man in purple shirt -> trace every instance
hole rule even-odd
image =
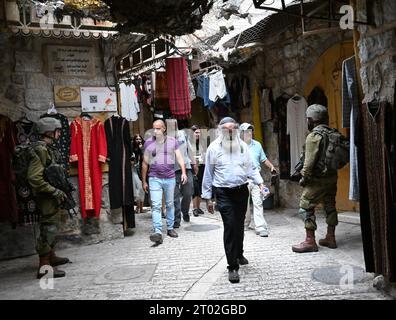
[[[156,120],[153,124],[153,137],[147,139],[144,145],[144,154],[142,166],[142,180],[143,188],[146,193],[150,190],[150,194],[152,205],[152,218],[154,231],[150,236],[150,240],[158,244],[163,243],[162,234],[162,222],[161,218],[162,198],[163,192],[165,195],[166,208],[167,218],[167,235],[171,237],[179,237],[174,229],[174,191],[176,183],[174,167],[175,163],[175,157],[182,170],[181,181],[183,185],[187,182],[187,178],[185,164],[176,139],[165,134],[167,128],[163,120]],[[149,181],[147,182],[147,171]]]

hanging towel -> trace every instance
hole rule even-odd
[[[166,75],[168,83],[169,101],[170,108],[172,115],[174,115],[176,119],[187,119],[191,117],[191,102],[190,98],[186,67],[186,63],[184,58],[180,57],[181,58],[166,58]]]

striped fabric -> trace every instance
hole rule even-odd
[[[166,76],[168,84],[169,102],[170,110],[173,116],[177,119],[187,119],[191,117],[191,103],[189,90],[189,86],[187,76],[187,67],[185,59],[181,57],[175,58],[166,58]]]

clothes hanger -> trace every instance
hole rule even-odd
[[[81,112],[80,117],[81,118],[85,120],[92,120],[92,116],[86,112]]]
[[[51,107],[48,109],[47,114],[56,114],[58,113],[55,107],[54,103],[52,103]]]
[[[302,97],[297,93],[295,93],[292,98],[294,101],[297,101],[301,99]]]

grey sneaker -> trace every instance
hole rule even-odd
[[[163,242],[162,235],[163,234],[158,233],[154,233],[150,235],[150,240],[153,242],[157,243],[161,243]]]
[[[168,230],[167,233],[167,235],[173,238],[177,238],[178,236],[178,235],[174,229],[170,230]]]

